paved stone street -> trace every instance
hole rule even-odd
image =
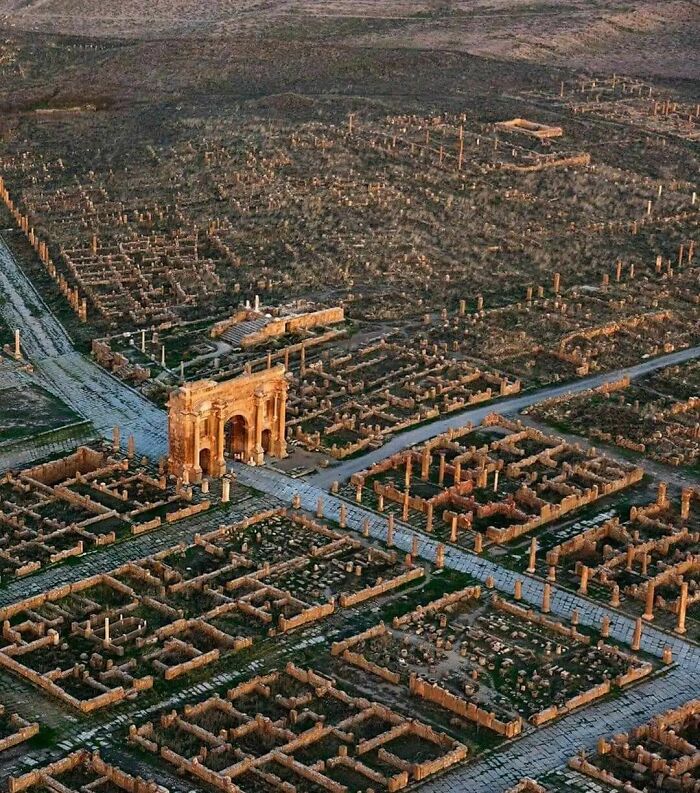
[[[665,645],[671,645],[676,663],[660,680],[648,682],[624,692],[620,696],[568,716],[484,758],[427,784],[425,790],[497,793],[536,767],[539,774],[557,768],[580,747],[592,748],[599,734],[630,727],[659,711],[700,695],[700,648],[646,624],[642,641],[643,649],[660,657]],[[69,337],[41,300],[3,243],[0,247],[0,288],[5,298],[0,311],[10,326],[21,328],[23,347],[48,387],[95,424],[97,431],[110,438],[113,425],[121,425],[123,436],[134,433],[139,450],[156,458],[167,451],[166,414],[74,350]],[[309,480],[295,480],[269,468],[234,465],[240,482],[266,494],[220,509],[82,557],[75,564],[48,569],[35,576],[13,582],[0,593],[0,605],[28,596],[57,584],[78,579],[193,537],[194,533],[243,518],[276,498],[287,505],[298,492],[304,508],[314,512],[319,496],[323,498],[326,517],[337,520],[342,500],[325,492],[327,485],[403,448],[470,421],[478,423],[494,406],[470,409],[396,437],[380,449],[323,472]],[[646,362],[632,368],[505,400],[494,407],[501,412],[514,412],[538,400],[568,391],[580,391],[627,374],[637,376],[672,363],[698,357],[700,348],[693,348]],[[552,599],[552,612],[567,618],[576,607],[584,624],[598,625],[604,615],[610,616],[612,634],[618,641],[629,642],[633,631],[632,620],[597,603],[555,587]],[[483,582],[491,575],[499,589],[512,593],[516,578],[523,577],[492,562],[454,547],[446,548],[445,564]],[[346,504],[348,527],[359,531],[367,519],[372,537],[386,538],[386,518],[357,504]],[[533,604],[541,603],[543,583],[535,578],[524,576],[523,599]],[[398,522],[395,532],[395,546],[405,551],[410,550],[414,530]],[[420,556],[433,560],[437,542],[427,535],[420,535]],[[76,737],[89,742],[100,731],[85,730]],[[328,641],[325,628],[312,640]]]
[[[140,452],[157,457],[167,452],[167,424],[164,412],[90,360],[74,350],[71,339],[44,303],[15,260],[4,241],[0,237],[0,292],[5,300],[0,305],[0,314],[11,329],[20,328],[22,352],[32,360],[42,384],[91,422],[100,434],[110,438],[115,423],[122,427],[123,438],[133,432]]]
[[[581,748],[594,749],[598,735],[629,728],[644,721],[652,714],[678,705],[700,694],[700,648],[645,624],[641,649],[657,656],[661,655],[665,646],[671,646],[676,665],[661,678],[630,689],[618,697],[572,714],[543,729],[512,743],[474,764],[463,767],[425,785],[424,790],[487,793],[503,790],[536,767],[539,775],[556,769]],[[383,516],[355,504],[345,502],[309,482],[289,480],[286,476],[266,468],[255,469],[237,464],[236,469],[239,479],[290,503],[295,494],[301,495],[303,509],[315,511],[319,496],[323,498],[325,517],[337,520],[341,503],[346,505],[348,527],[360,531],[365,520],[369,521],[371,536],[385,540],[387,521]],[[541,580],[510,571],[488,560],[449,545],[445,554],[445,566],[467,573],[482,582],[492,575],[499,590],[512,593],[516,579],[523,579],[523,600],[537,606],[541,603],[544,584]],[[554,586],[552,597],[552,612],[567,619],[578,608],[582,624],[599,626],[603,615],[611,619],[611,635],[619,641],[629,643],[634,629],[634,621],[612,609]],[[394,533],[394,544],[402,550],[409,552],[415,530],[397,521]],[[419,532],[419,553],[426,560],[434,560],[437,541]]]
[[[144,557],[182,542],[191,542],[195,534],[214,530],[222,524],[234,523],[270,506],[270,498],[251,493],[245,500],[222,507],[216,507],[182,522],[165,526],[146,534],[126,539],[118,543],[81,556],[71,566],[61,565],[46,569],[33,576],[12,581],[0,591],[0,607],[22,598],[30,597],[52,587],[79,580],[89,576],[108,571],[126,562]]]
[[[646,361],[633,367],[600,374],[564,384],[526,392],[518,396],[455,412],[447,417],[415,428],[395,436],[388,442],[376,450],[354,457],[311,477],[312,481],[319,486],[328,487],[335,480],[344,481],[352,475],[408,447],[422,443],[450,429],[461,427],[468,423],[479,424],[489,413],[514,414],[538,402],[568,393],[575,394],[627,376],[633,379],[670,365],[694,359],[700,356],[700,345]]]

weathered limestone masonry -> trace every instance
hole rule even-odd
[[[692,361],[682,365],[668,367],[633,382],[626,378],[608,386],[544,401],[529,408],[526,412],[538,419],[553,423],[565,423],[574,432],[584,434],[593,440],[616,445],[637,452],[667,465],[694,467],[700,459],[700,377],[700,363]]]
[[[515,118],[510,120],[496,123],[496,128],[502,130],[511,132],[514,131],[543,140],[548,138],[561,137],[563,134],[563,128],[550,126],[538,122],[534,122],[523,118]]]
[[[73,310],[78,316],[81,322],[87,322],[87,300],[81,296],[79,288],[72,288],[66,280],[63,275],[59,274],[49,252],[48,244],[39,237],[32,226],[29,216],[25,214],[16,206],[9,193],[2,177],[0,175],[0,197],[6,205],[18,227],[23,233],[50,275],[57,284],[61,292]]]
[[[343,322],[345,318],[344,309],[339,306],[295,314],[283,314],[278,317],[267,318],[262,312],[252,309],[242,309],[231,317],[216,323],[212,328],[210,334],[212,338],[221,337],[238,324],[255,320],[265,320],[263,327],[253,332],[249,332],[241,338],[239,344],[244,349],[250,348],[269,340],[317,327],[330,326]]]
[[[402,519],[430,532],[448,525],[450,542],[460,542],[462,536],[472,534],[475,548],[481,553],[484,538],[494,543],[504,544],[586,505],[639,482],[643,476],[643,469],[615,462],[595,452],[564,441],[495,414],[489,414],[478,429],[468,425],[436,437],[421,447],[398,453],[353,476],[347,489],[359,504],[367,497],[374,499],[380,512],[391,504],[400,506]],[[495,430],[495,439],[479,448],[468,445],[471,433]],[[436,526],[436,517],[442,518]]]
[[[533,726],[537,727],[606,696],[614,687],[623,688],[649,675],[654,670],[652,665],[601,640],[594,644],[590,637],[579,632],[574,624],[568,625],[494,595],[484,602],[480,587],[469,587],[445,596],[400,618],[394,618],[391,627],[382,623],[332,645],[331,652],[341,676],[344,663],[395,686],[406,687],[411,695],[435,704],[457,717],[484,727],[503,738],[513,738],[523,731],[523,713]],[[529,679],[525,669],[520,671],[514,689],[490,677],[497,664],[505,676],[516,661],[520,665],[535,664]],[[526,649],[516,642],[512,645],[502,637],[536,635],[542,637]],[[555,666],[549,671],[551,646],[557,644]],[[484,703],[494,700],[497,690],[499,703],[497,710],[489,710]],[[562,680],[561,691],[552,687],[552,678]],[[538,688],[541,678],[545,700],[543,704]],[[523,698],[523,691],[532,691],[532,701]],[[504,699],[519,703],[517,708],[504,704]],[[540,659],[537,655],[544,644],[545,652]]]
[[[659,484],[656,499],[648,504],[631,506],[629,518],[623,522],[617,517],[581,533],[548,550],[545,561],[548,568],[557,570],[559,580],[579,581],[579,592],[585,595],[591,582],[610,591],[611,605],[636,612],[634,601],[644,604],[643,618],[649,621],[668,617],[666,623],[677,621],[675,631],[685,634],[686,610],[700,600],[696,578],[700,567],[700,516],[695,508],[700,502],[700,491],[688,487],[682,488],[679,500],[669,498],[666,482]]]
[[[684,102],[663,93],[664,89],[635,78],[627,78],[615,74],[593,78],[580,77],[562,82],[557,98],[558,103],[565,97],[568,108],[575,114],[586,114],[643,128],[648,132],[679,137],[691,141],[696,141],[700,135],[700,106],[693,102]]]
[[[103,785],[130,793],[169,793],[166,789],[152,781],[146,781],[139,777],[133,777],[119,768],[104,762],[98,752],[91,753],[86,750],[80,750],[42,768],[36,769],[20,777],[11,777],[8,781],[8,793],[20,793],[25,790],[32,791],[54,790],[63,793],[74,793]],[[90,783],[77,789],[70,784],[68,777],[77,770],[92,778]]]
[[[226,471],[226,454],[249,463],[261,464],[266,452],[277,457],[286,457],[285,425],[287,388],[284,366],[280,366],[245,375],[221,383],[202,381],[186,384],[172,394],[168,403],[169,417],[169,464],[170,472],[196,482],[204,475],[223,476]]]
[[[280,508],[257,513],[239,523],[221,527],[206,534],[197,534],[190,545],[180,544],[114,570],[59,587],[0,609],[3,645],[0,649],[0,666],[84,714],[113,705],[152,687],[155,675],[171,681],[250,646],[260,637],[275,636],[325,618],[336,610],[379,597],[423,576],[424,570],[391,550],[375,548],[354,537],[339,533],[303,515]],[[85,652],[86,643],[93,646],[93,652]]]
[[[654,717],[649,722],[626,733],[616,735],[610,740],[600,737],[596,755],[588,759],[583,753],[569,760],[570,767],[616,789],[623,790],[627,793],[639,793],[643,790],[649,790],[651,785],[659,784],[663,789],[696,793],[700,790],[700,783],[695,776],[700,763],[699,730],[700,701],[694,700],[681,707]]]
[[[0,705],[0,723],[2,723],[4,736],[0,741],[0,752],[4,751],[28,740],[37,734],[40,728],[37,722],[30,723],[15,713],[8,714],[4,705]]]
[[[515,604],[509,602],[494,594],[492,602],[496,609],[501,609],[519,617],[523,620],[546,626],[549,630],[571,638],[583,644],[591,645],[591,638],[577,631],[575,625],[568,628],[562,623]],[[572,697],[561,705],[549,707],[529,717],[532,724],[538,726],[563,715],[607,695],[611,689],[611,680],[605,681]],[[596,647],[599,652],[623,662],[628,667],[615,677],[613,681],[617,687],[622,688],[650,675],[654,670],[651,663],[642,663],[635,657],[601,641]]]
[[[159,721],[130,726],[129,741],[135,746],[158,755],[177,770],[227,793],[238,793],[249,788],[251,781],[262,779],[271,790],[289,793],[306,783],[333,793],[347,792],[345,771],[350,771],[366,780],[367,789],[385,789],[391,793],[442,771],[467,758],[467,747],[417,720],[407,719],[380,704],[349,695],[336,687],[334,681],[311,670],[300,669],[290,662],[283,672],[275,671],[249,680],[228,691],[225,698],[216,696],[184,708],[182,712],[163,713]],[[169,747],[179,743],[179,736],[200,742],[199,752],[187,758]],[[255,699],[262,699],[269,708],[275,706],[275,721],[255,710]],[[321,752],[321,758],[311,763],[294,755],[307,755],[315,749]],[[432,759],[415,761],[422,749],[428,749]],[[382,726],[365,736],[365,723]],[[236,745],[243,739],[249,749],[244,753]],[[415,755],[406,749],[406,738],[415,749]],[[216,733],[208,728],[217,723]]]
[[[325,449],[333,458],[342,459],[365,448],[382,444],[386,437],[416,424],[476,404],[520,392],[521,382],[498,374],[477,369],[467,362],[455,360],[425,342],[415,346],[403,342],[383,339],[340,355],[323,355],[312,363],[302,361],[298,377],[294,382],[288,406],[288,426],[294,439],[310,449]]]
[[[131,442],[126,454],[121,453],[117,431],[112,448],[105,443],[80,447],[74,452],[56,460],[0,476],[0,573],[2,577],[19,577],[36,571],[46,564],[57,564],[90,548],[104,546],[130,534],[135,535],[158,528],[164,520],[170,523],[208,509],[210,502],[187,488],[177,487],[173,477],[169,480],[145,459],[135,461]]]
[[[131,363],[123,353],[113,351],[107,341],[95,339],[91,343],[91,352],[94,359],[99,365],[110,371],[120,379],[137,384],[149,380],[151,376],[151,369],[141,365]]]
[[[504,793],[547,793],[547,789],[533,780],[528,778],[525,778],[516,785]]]

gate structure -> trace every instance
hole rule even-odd
[[[169,472],[196,482],[203,476],[222,477],[226,471],[226,458],[230,457],[251,464],[261,464],[266,453],[281,458],[286,457],[285,420],[287,385],[284,366],[280,365],[258,372],[242,375],[222,383],[206,380],[187,383],[171,394],[168,404],[169,438]]]

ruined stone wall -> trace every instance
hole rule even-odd
[[[501,722],[494,714],[480,708],[476,705],[452,694],[437,684],[432,684],[412,673],[409,679],[409,690],[414,695],[427,700],[455,713],[461,717],[487,728],[506,738],[511,738],[519,735],[522,730],[522,719],[518,718],[508,722]]]

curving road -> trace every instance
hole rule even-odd
[[[0,292],[4,299],[0,306],[0,313],[10,327],[20,329],[22,348],[48,387],[85,417],[91,421],[100,434],[110,438],[114,425],[120,425],[123,439],[133,433],[140,451],[153,457],[167,454],[167,422],[165,413],[128,386],[115,378],[91,360],[76,351],[67,333],[42,300],[0,235]],[[398,451],[429,439],[451,428],[460,427],[470,421],[477,425],[489,412],[513,413],[542,400],[568,393],[576,393],[616,380],[625,375],[635,378],[669,365],[700,357],[700,345],[642,362],[634,366],[596,375],[570,383],[553,386],[467,409],[397,435],[380,448],[318,473],[310,478],[316,486],[327,487],[335,480],[342,480]]]
[[[643,638],[643,649],[660,656],[665,645],[671,646],[677,663],[662,679],[637,686],[617,697],[574,713],[503,748],[497,752],[426,783],[425,790],[478,793],[498,793],[535,769],[539,775],[558,768],[581,747],[593,748],[599,734],[627,728],[646,720],[651,713],[677,706],[700,693],[700,647],[646,625]],[[46,385],[82,413],[104,435],[110,438],[113,425],[120,424],[124,436],[133,432],[140,450],[156,457],[167,452],[166,414],[75,350],[69,336],[47,308],[0,238],[0,314],[10,326],[21,329],[23,349]],[[323,496],[327,518],[338,519],[341,501],[324,490],[335,479],[342,479],[395,452],[469,421],[477,423],[492,410],[511,414],[540,400],[570,392],[578,392],[627,375],[635,378],[664,366],[700,357],[700,346],[647,361],[632,367],[513,397],[490,405],[474,407],[395,437],[381,448],[305,480],[296,480],[266,467],[253,468],[234,464],[241,482],[289,504],[297,492],[305,509],[314,510],[319,496]],[[555,587],[552,600],[552,612],[567,618],[576,607],[584,624],[597,625],[604,614],[611,618],[613,636],[621,641],[629,641],[633,630],[632,620],[601,605]],[[482,581],[492,575],[499,590],[512,593],[517,573],[451,545],[446,551],[446,566],[466,572]],[[53,576],[71,577],[112,568],[116,559],[108,552],[87,556],[74,569],[62,568],[21,583],[22,591],[43,588]],[[386,518],[355,504],[346,504],[348,527],[358,531],[367,519],[372,537],[386,539]],[[173,540],[174,534],[199,528],[198,521],[121,546],[117,552],[133,556]],[[523,595],[526,601],[538,605],[542,596],[542,581],[524,576]],[[414,530],[398,522],[395,532],[395,545],[406,552],[410,549]],[[431,561],[435,558],[436,539],[419,535],[420,556]],[[255,500],[241,507],[244,511],[258,507]],[[218,512],[201,520],[221,520]]]
[[[329,487],[334,480],[343,481],[352,475],[406,448],[428,440],[450,429],[462,427],[469,422],[479,424],[488,413],[512,414],[541,401],[566,394],[576,394],[628,376],[633,379],[668,366],[700,357],[700,345],[648,360],[634,366],[599,374],[564,384],[526,392],[511,398],[494,401],[451,414],[444,418],[399,434],[377,449],[329,468],[311,477],[313,483],[322,487]]]
[[[4,240],[0,236],[0,314],[10,328],[19,328],[23,354],[30,360],[43,384],[92,423],[97,431],[106,437],[111,437],[113,425],[121,426],[123,439],[133,432],[140,452],[156,457],[167,453],[167,423],[165,413],[128,386],[115,378],[88,358],[76,351],[68,334],[43,301],[30,281],[19,266]]]

